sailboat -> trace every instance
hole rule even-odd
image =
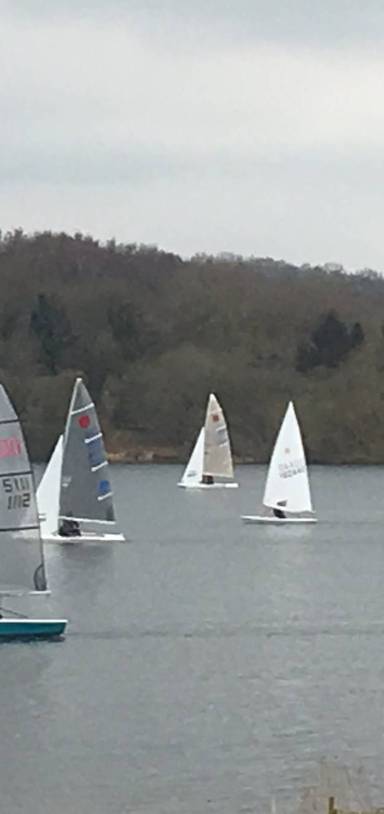
[[[41,525],[42,536],[45,541],[64,543],[125,541],[124,535],[117,530],[114,507],[113,494],[108,472],[109,468],[104,445],[103,438],[94,404],[84,383],[80,377],[75,381],[64,433],[59,437],[37,492],[37,496]]]
[[[313,513],[307,467],[301,434],[293,403],[289,402],[273,451],[270,463],[264,492],[263,503],[267,509],[272,510],[272,514],[242,516],[242,520],[247,523],[300,524],[317,522],[315,517],[305,513]]]
[[[34,478],[20,423],[15,411],[4,388],[0,385],[0,598],[1,604],[4,597],[22,597],[49,594],[45,569],[44,556],[36,500]],[[67,623],[66,619],[35,619],[26,617],[14,611],[7,611],[2,605],[0,616],[0,641],[13,639],[56,638],[63,635]]]
[[[221,407],[215,395],[211,393],[209,396],[204,425],[201,429],[194,447],[191,456],[178,486],[185,488],[211,489],[224,488],[237,488],[239,484],[233,481],[234,475],[230,443],[226,421]],[[221,478],[229,480],[216,480],[216,478]]]

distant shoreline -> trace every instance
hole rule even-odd
[[[173,464],[181,466],[186,466],[189,457],[182,457],[178,453],[170,454],[164,454],[159,451],[153,450],[142,450],[134,452],[107,452],[108,461],[112,464],[117,463],[134,465],[138,464],[142,465],[155,464],[163,465],[166,464]],[[308,462],[309,466],[383,466],[384,460],[350,459],[352,460],[311,460],[309,457]],[[268,466],[269,460],[261,460],[250,456],[238,457],[234,456],[234,466]]]

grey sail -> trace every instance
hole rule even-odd
[[[104,445],[103,438],[94,404],[82,380],[78,378],[75,383],[64,434],[59,513],[59,525],[64,519],[75,520],[80,524],[85,524],[87,531],[101,531],[104,523],[109,529],[111,524],[115,524],[115,518],[112,489],[109,477],[109,468]]]
[[[0,384],[0,594],[24,593],[47,590],[47,586],[36,499],[34,477],[19,420],[4,388]]]

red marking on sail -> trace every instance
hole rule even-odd
[[[19,456],[22,450],[20,440],[16,437],[8,437],[10,438],[0,439],[0,458],[15,457]]]
[[[285,448],[285,454],[289,454],[290,453],[290,449],[289,448]]]
[[[82,415],[78,420],[78,422],[81,428],[84,429],[88,428],[90,424],[90,420],[89,416],[85,414],[86,415]]]
[[[212,414],[212,420],[215,422],[219,422],[220,419],[218,414],[214,413],[216,414]]]

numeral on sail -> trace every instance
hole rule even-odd
[[[28,477],[20,475],[21,476],[11,476],[2,478],[2,487],[7,496],[7,509],[11,510],[27,508],[31,505],[31,494],[30,481]]]
[[[22,494],[14,494],[8,496],[7,508],[12,510],[16,509],[27,508],[30,506],[31,497],[30,493],[26,493]]]

